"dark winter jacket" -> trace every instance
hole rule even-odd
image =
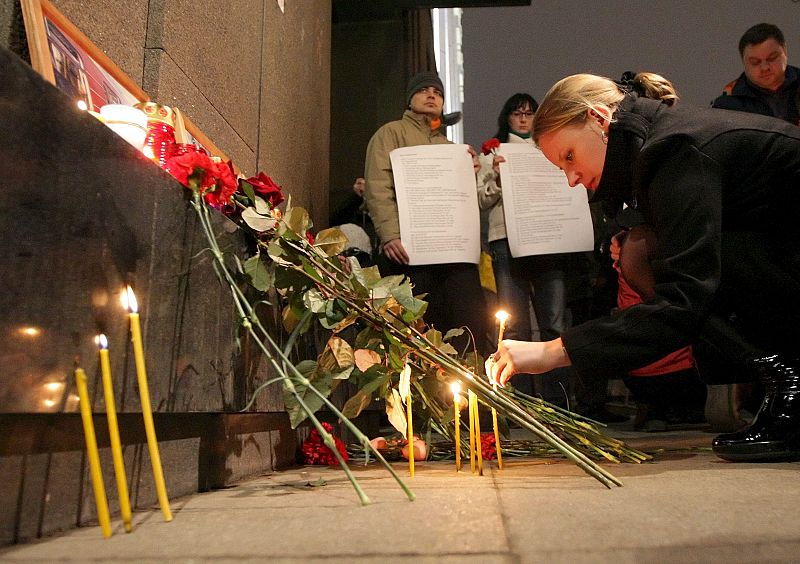
[[[769,101],[770,97],[775,95],[758,88],[749,81],[744,73],[726,86],[721,95],[712,102],[712,107],[753,113],[780,118],[795,125],[800,125],[800,69],[792,66],[787,66],[784,85],[783,83],[779,94],[787,97],[786,115],[777,115]]]
[[[607,153],[602,178],[593,198],[636,206],[656,230],[657,244],[651,264],[656,281],[655,295],[644,303],[570,329],[562,337],[571,361],[580,374],[607,376],[620,375],[651,362],[695,340],[719,287],[722,269],[721,240],[728,231],[751,231],[777,234],[782,241],[800,242],[800,128],[763,116],[712,109],[695,109],[684,105],[672,108],[659,102],[629,95],[622,103],[609,130]]]

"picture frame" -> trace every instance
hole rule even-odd
[[[32,67],[49,82],[70,96],[74,98],[79,107],[96,112],[105,104],[115,103],[129,105],[150,101],[148,94],[128,76],[78,28],[48,0],[20,0]],[[219,157],[225,161],[230,159],[189,118],[173,107],[181,118],[175,125],[177,141],[193,143],[203,148],[211,156]]]
[[[130,105],[149,100],[149,96],[63,14],[47,0],[21,0],[21,5],[30,54],[32,67],[48,81],[73,98],[80,107],[97,112],[104,104],[115,103]]]

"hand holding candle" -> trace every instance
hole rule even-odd
[[[498,468],[502,471],[503,465],[502,456],[496,409],[492,406],[492,412],[493,422]],[[510,315],[505,310],[500,310],[495,315],[500,323],[498,334],[498,348],[499,348],[503,340],[506,322]],[[493,389],[496,394],[497,392],[497,383],[493,381]]]
[[[158,499],[165,521],[172,521],[172,516],[164,480],[157,440],[155,432],[149,393],[144,357],[143,347],[137,301],[132,288],[128,286],[122,297],[123,301],[123,307],[129,311],[131,336],[132,339],[141,404],[150,457]]]

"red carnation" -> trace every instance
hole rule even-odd
[[[307,231],[305,235],[308,242],[312,245],[315,243],[315,238],[313,234],[309,231]]]
[[[285,200],[282,192],[282,188],[272,180],[269,176],[260,171],[257,176],[249,178],[244,181],[251,185],[256,195],[261,197],[270,203],[271,207],[275,207]]]
[[[491,460],[495,459],[496,455],[496,447],[495,438],[493,433],[482,433],[481,436],[481,454],[483,459],[487,460]]]
[[[332,450],[325,444],[318,430],[316,428],[311,431],[308,438],[304,441],[301,449],[303,454],[304,463],[308,465],[323,465],[338,466],[339,462]],[[343,460],[347,461],[349,457],[344,444],[338,437],[333,436],[335,446],[337,450],[341,455]],[[332,434],[333,428],[330,424],[322,422],[322,426],[328,433]]]
[[[208,203],[214,207],[221,208],[228,204],[238,185],[230,163],[216,163],[204,153],[198,152],[190,152],[170,158],[165,167],[169,173],[185,186],[200,192]]]
[[[488,155],[495,152],[500,147],[500,143],[499,139],[495,138],[491,138],[482,144],[481,151],[483,155]]]
[[[187,187],[197,190],[203,190],[213,185],[215,181],[214,176],[215,164],[206,154],[198,152],[189,152],[169,159],[166,165],[166,170],[182,184]]]

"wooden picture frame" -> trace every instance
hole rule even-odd
[[[31,59],[31,66],[49,82],[73,98],[78,104],[82,101],[86,109],[96,112],[105,104],[116,103],[131,105],[151,100],[146,92],[126,74],[65,16],[49,0],[20,0]],[[190,120],[174,107],[176,116],[181,116],[175,125],[177,142],[194,143],[204,148],[209,155],[219,157],[226,161],[230,159]]]
[[[20,0],[30,53],[32,67],[48,81],[75,99],[78,104],[82,101],[88,110],[97,112],[101,106],[110,103],[120,103],[130,105],[149,100],[149,96],[85,35],[47,0]]]

